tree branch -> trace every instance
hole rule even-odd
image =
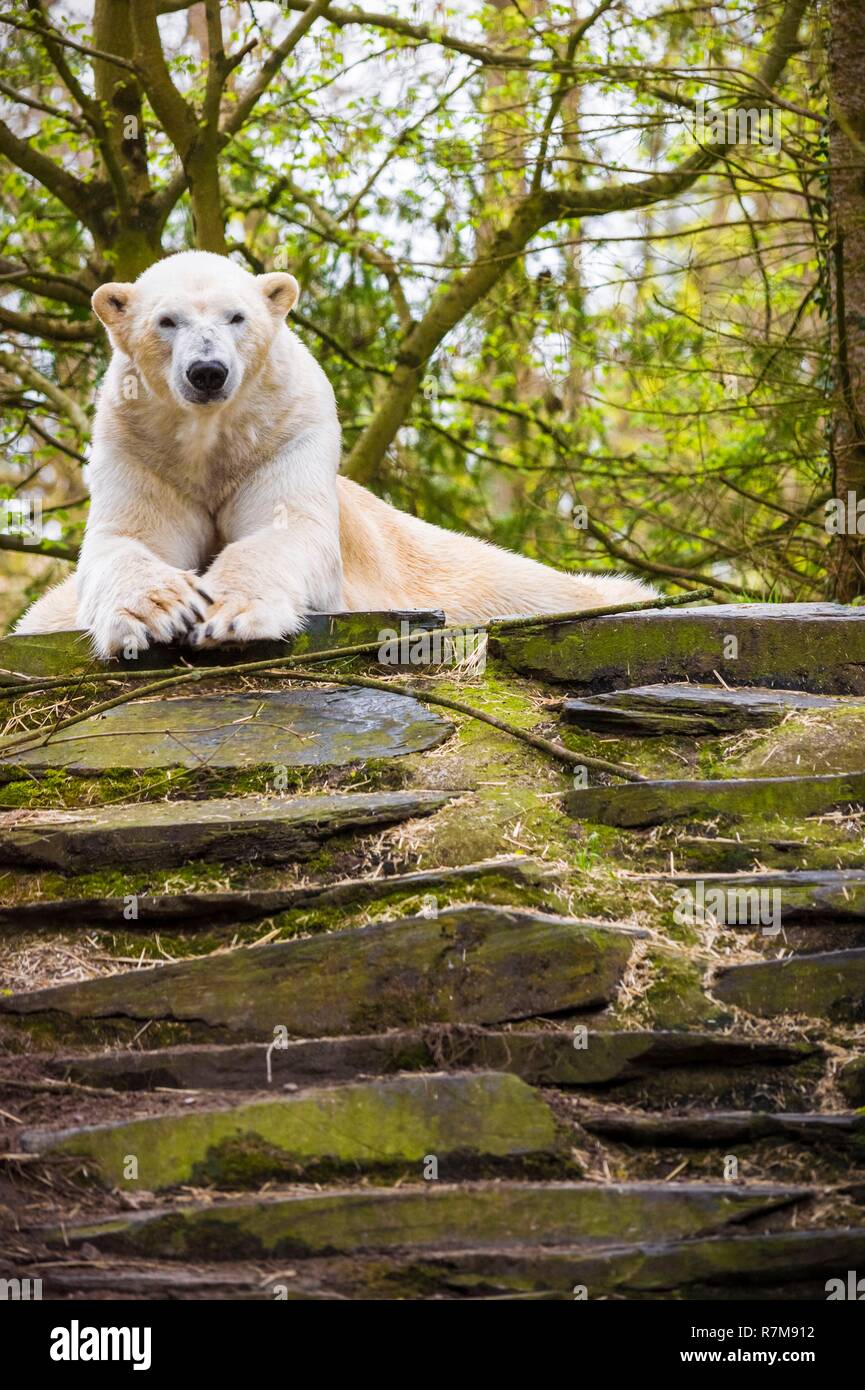
[[[86,416],[76,401],[56,383],[45,376],[26,359],[19,354],[11,351],[0,351],[0,369],[18,378],[39,391],[65,414],[76,430],[86,436],[89,436],[89,423]]]
[[[4,155],[23,172],[28,174],[55,196],[88,228],[100,242],[105,238],[105,225],[98,211],[105,201],[106,188],[95,183],[84,183],[48,158],[26,141],[20,139],[4,121],[0,120],[0,154]]]
[[[62,543],[45,540],[30,542],[23,538],[0,533],[0,551],[18,552],[43,557],[60,559],[73,563],[77,561],[79,551],[77,547],[63,545]]]
[[[61,342],[88,342],[96,340],[100,335],[94,320],[79,321],[37,313],[27,314],[11,310],[0,305],[0,326],[35,337]]]
[[[728,144],[721,142],[697,151],[674,170],[661,172],[626,184],[619,183],[593,188],[535,190],[519,203],[509,223],[482,246],[473,265],[439,293],[423,318],[409,330],[397,355],[397,365],[390,384],[373,419],[359,437],[345,462],[345,472],[361,484],[371,483],[386,452],[409,413],[427,361],[444,338],[492,288],[523,253],[533,237],[547,224],[565,218],[582,218],[645,207],[682,194],[725,153]],[[771,49],[761,68],[760,79],[774,84],[797,43],[798,27],[809,0],[788,0]],[[333,18],[333,7],[328,7],[327,16]]]
[[[263,64],[255,78],[239,97],[236,103],[223,119],[221,129],[227,139],[243,127],[252,111],[288,57],[315,21],[328,7],[329,0],[313,0],[310,4],[291,8],[299,8],[304,12],[301,18],[277,46]]]

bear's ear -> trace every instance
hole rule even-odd
[[[129,322],[132,297],[134,289],[132,283],[106,283],[96,290],[91,301],[93,309],[99,319],[119,342],[123,341],[124,334]]]
[[[257,276],[256,281],[261,290],[270,311],[277,318],[284,318],[293,307],[299,297],[299,285],[293,276],[284,272],[273,272]]]

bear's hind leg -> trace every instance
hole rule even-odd
[[[74,572],[59,583],[50,589],[30,606],[18,621],[13,630],[15,635],[39,634],[79,629],[77,592]]]

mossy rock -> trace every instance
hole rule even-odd
[[[840,709],[863,708],[857,697],[831,697],[792,691],[776,691],[754,687],[733,689],[689,683],[643,686],[564,701],[562,716],[566,724],[585,730],[629,737],[722,734],[743,729],[773,727],[783,722],[794,711],[822,710],[832,713]]]
[[[203,667],[277,659],[335,648],[383,642],[382,632],[393,630],[401,632],[401,624],[406,623],[411,631],[436,628],[444,624],[444,612],[433,610],[378,611],[307,615],[303,632],[288,640],[225,645],[212,649],[155,644],[134,659],[120,659],[107,663],[93,659],[88,633],[81,631],[7,637],[0,640],[0,684],[14,684],[14,674],[25,678],[71,675],[110,669],[158,670],[181,665]]]
[[[335,1272],[335,1290],[353,1290],[356,1297],[528,1298],[662,1300],[763,1300],[770,1298],[825,1300],[828,1280],[842,1278],[846,1286],[846,1270],[861,1268],[865,1257],[865,1228],[726,1234],[691,1240],[645,1245],[623,1245],[607,1251],[587,1254],[584,1249],[564,1250],[529,1248],[454,1251],[368,1267],[366,1281],[363,1269]]]
[[[704,981],[707,970],[697,955],[656,946],[649,954],[649,971],[647,983],[637,1006],[641,1016],[652,1028],[672,1031],[723,1025],[732,1021],[731,1013],[709,997],[704,987]]]
[[[565,1157],[552,1111],[539,1094],[513,1075],[482,1072],[467,1074],[433,1074],[340,1085],[271,1100],[253,1101],[227,1109],[193,1110],[65,1132],[27,1132],[22,1139],[25,1150],[56,1158],[74,1158],[108,1188],[155,1191],[189,1184],[240,1187],[256,1186],[267,1180],[364,1172],[376,1175],[423,1175],[424,1159],[434,1158],[438,1177],[448,1179],[467,1171],[563,1166]]]
[[[865,771],[840,774],[698,781],[664,780],[575,789],[568,793],[565,800],[568,812],[576,818],[627,828],[642,828],[677,821],[721,820],[734,822],[749,817],[804,817],[824,813],[835,808],[855,806],[865,803]]]
[[[865,1158],[865,1116],[855,1112],[807,1113],[692,1111],[685,1115],[638,1114],[631,1111],[606,1111],[581,1117],[582,1127],[592,1133],[621,1144],[637,1147],[710,1148],[723,1146],[752,1144],[767,1140],[796,1145],[814,1145],[825,1144],[856,1150],[861,1158]]]
[[[35,774],[61,768],[84,778],[112,770],[193,769],[203,766],[217,771],[266,767],[339,767],[366,760],[397,757],[435,747],[452,734],[453,726],[408,696],[360,687],[325,688],[320,686],[270,692],[133,701],[59,731],[45,746],[10,748],[0,760],[0,779],[13,780],[23,769]]]
[[[837,1075],[837,1084],[842,1094],[849,1104],[858,1107],[865,1107],[865,1056],[860,1056],[852,1059],[844,1064],[840,1069]]]
[[[518,671],[547,680],[565,682],[578,692],[609,691],[620,687],[672,681],[721,679],[730,686],[757,685],[823,693],[865,694],[865,609],[828,603],[809,604],[737,604],[658,610],[572,621],[543,620],[513,629],[490,627],[490,646]]]
[[[327,909],[352,911],[369,902],[383,902],[390,898],[418,899],[437,891],[447,893],[468,885],[472,897],[483,896],[486,901],[495,900],[496,889],[506,898],[513,893],[514,883],[528,890],[553,884],[560,876],[561,870],[527,856],[513,856],[481,863],[324,883],[311,883],[284,889],[234,889],[218,891],[194,890],[166,893],[138,892],[128,879],[118,885],[126,891],[106,897],[52,897],[40,879],[40,896],[30,901],[10,901],[8,906],[0,906],[0,925],[26,930],[39,927],[66,928],[117,927],[122,920],[126,929],[148,931],[158,927],[203,927],[275,917],[280,925],[291,926],[293,917],[307,908],[316,910],[316,925],[321,927]],[[418,807],[411,815],[427,813],[447,798],[420,792]],[[287,857],[286,848],[277,846],[265,862]],[[249,851],[247,862],[263,862],[257,846]],[[129,921],[129,894],[134,894],[135,918]],[[377,821],[361,821],[359,826],[390,822],[390,817]],[[75,888],[87,883],[89,875],[74,881]],[[412,793],[401,794],[406,797],[405,806],[411,805]],[[295,851],[293,860],[308,857]],[[236,855],[221,855],[222,863]],[[423,804],[425,794],[433,804]]]
[[[144,1051],[121,1049],[87,1055],[43,1058],[42,1067],[46,1076],[120,1090],[142,1090],[160,1087],[199,1090],[256,1090],[266,1085],[314,1085],[403,1072],[480,1068],[512,1073],[538,1086],[602,1088],[688,1073],[729,1074],[730,1080],[743,1073],[761,1075],[787,1068],[795,1069],[818,1052],[814,1045],[801,1042],[782,1043],[714,1033],[649,1031],[597,1031],[580,1025],[573,1029],[500,1031],[456,1024],[349,1037],[291,1041],[273,1049],[266,1043],[170,1046]]]
[[[301,1258],[321,1254],[370,1250],[464,1248],[474,1245],[509,1245],[524,1241],[536,1246],[605,1244],[704,1235],[799,1204],[812,1196],[812,1189],[775,1186],[719,1184],[494,1183],[447,1187],[431,1182],[423,1187],[326,1193],[256,1201],[251,1199],[204,1206],[190,1205],[46,1231],[44,1237],[49,1245],[91,1245],[99,1250],[153,1258],[225,1260],[276,1257]]]
[[[721,1000],[761,1017],[777,1017],[784,1014],[801,1014],[843,1022],[858,1023],[865,1020],[865,948],[794,956],[783,959],[730,967],[720,972],[712,987],[713,994]]]
[[[67,873],[84,873],[120,863],[129,869],[178,866],[190,859],[271,863],[311,857],[326,839],[350,829],[360,831],[437,811],[452,798],[449,793],[419,790],[372,793],[339,793],[146,803],[71,812],[0,813],[0,864],[55,869]]]
[[[268,1268],[258,1261],[218,1265],[134,1262],[102,1256],[98,1264],[57,1262],[42,1269],[44,1296],[85,1299],[101,1295],[142,1299],[274,1300],[278,1289],[280,1299],[436,1300],[540,1299],[573,1301],[584,1293],[587,1300],[764,1300],[776,1296],[786,1299],[824,1301],[829,1280],[841,1277],[846,1290],[848,1270],[860,1269],[865,1261],[865,1228],[835,1228],[820,1230],[761,1232],[744,1231],[692,1239],[616,1245],[609,1249],[539,1246],[532,1242],[461,1249],[381,1252],[311,1258],[286,1275],[280,1261]]]
[[[865,917],[865,870],[794,870],[786,872],[678,874],[674,876],[647,875],[640,879],[679,894],[684,890],[690,894],[694,910],[701,922],[713,920],[723,926],[744,928],[753,932],[771,933],[777,915],[785,924],[802,923],[820,924],[861,922]]]
[[[56,1014],[73,1020],[131,1018],[189,1021],[252,1038],[273,1038],[280,1029],[300,1038],[366,1032],[438,1022],[497,1022],[571,1009],[601,1008],[612,1000],[629,961],[637,933],[543,914],[477,905],[445,910],[435,918],[419,917],[300,940],[294,940],[0,998],[0,1013],[19,1016]]]

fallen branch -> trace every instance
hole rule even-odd
[[[702,588],[675,596],[661,596],[638,603],[628,603],[612,606],[543,615],[510,618],[492,622],[489,626],[497,633],[526,627],[565,622],[584,621],[604,617],[680,606],[712,598],[714,591],[710,588]]]

